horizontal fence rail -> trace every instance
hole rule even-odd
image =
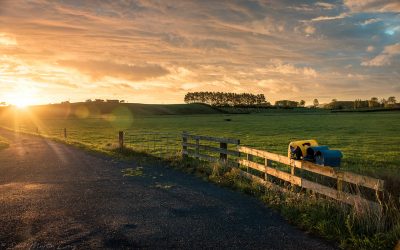
[[[183,132],[182,137],[182,156],[190,156],[212,162],[226,162],[230,164],[238,165],[237,161],[233,161],[228,159],[228,155],[238,157],[241,155],[237,150],[228,150],[228,143],[236,146],[240,144],[240,140],[237,139],[223,138],[195,135],[190,134],[187,132]],[[200,144],[205,141],[208,142],[219,143],[218,147],[213,145],[214,146]],[[210,152],[216,154],[214,153],[219,153],[219,157],[214,155],[210,155]],[[192,143],[188,142],[190,140],[194,141]],[[204,151],[208,152],[206,154],[202,153]]]

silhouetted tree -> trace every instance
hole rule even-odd
[[[316,107],[320,104],[319,103],[318,99],[314,99],[313,102],[314,107]]]
[[[387,100],[387,103],[390,104],[395,104],[396,102],[396,98],[394,96],[390,96]]]
[[[304,107],[306,102],[303,100],[302,99],[299,103],[300,106],[303,107]]]
[[[203,103],[208,104],[214,106],[256,106],[267,105],[267,102],[263,94],[258,94],[256,95],[248,93],[240,93],[242,94],[219,92],[190,92],[185,95],[184,100],[185,103]]]

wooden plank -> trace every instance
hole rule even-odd
[[[238,145],[240,144],[240,140],[236,139],[226,138],[212,137],[208,136],[194,135],[183,133],[182,136],[183,137],[202,140],[217,142]]]
[[[252,168],[262,172],[266,171],[265,170],[265,166],[248,160],[241,159],[239,160],[239,164],[240,164],[244,166]]]
[[[239,163],[235,161],[222,161],[217,157],[213,157],[208,155],[200,154],[193,153],[189,151],[183,151],[183,153],[187,155],[195,158],[199,158],[199,159],[211,162],[217,162],[221,163],[226,164],[232,167],[238,167],[239,165]]]
[[[288,165],[291,163],[289,158],[285,156],[279,155],[277,154],[251,148],[242,146],[238,146],[238,151],[242,153],[250,154],[255,156],[268,159],[274,161],[282,163]]]
[[[289,159],[288,157],[264,151],[250,148],[242,146],[239,146],[238,149],[239,152],[250,154],[260,157],[264,158],[298,168],[302,169],[329,177],[334,178],[338,178],[338,176],[343,175],[343,181],[365,187],[380,191],[384,191],[384,181],[382,180],[371,177],[361,175],[345,171],[335,168],[327,166],[322,166],[309,162]]]
[[[274,176],[285,181],[287,181],[295,185],[302,186],[302,180],[300,177],[294,176],[289,173],[284,172],[264,165],[246,160],[239,160],[239,164],[255,169],[259,171],[264,172],[269,175]]]
[[[361,197],[362,196],[341,192],[343,193],[341,193],[334,189],[323,185],[306,180],[303,179],[303,188],[314,191],[315,192],[334,199],[345,203],[353,206],[358,205],[363,206],[367,206],[373,209],[379,209],[379,204]]]
[[[220,153],[223,153],[235,156],[240,156],[240,152],[231,150],[227,150],[219,148],[203,145],[199,145],[199,149],[204,150]],[[194,148],[198,145],[191,143],[183,143],[182,145],[189,147],[192,147]]]

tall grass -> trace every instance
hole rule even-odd
[[[219,185],[232,188],[237,190],[257,197],[261,200],[268,206],[273,208],[281,213],[287,220],[301,228],[315,234],[323,237],[335,244],[344,249],[392,249],[397,243],[400,238],[400,218],[399,203],[390,195],[380,202],[379,209],[373,209],[360,202],[354,206],[345,205],[339,202],[301,190],[298,192],[293,192],[294,188],[288,185],[283,192],[248,179],[241,175],[239,170],[220,163],[209,163],[188,158],[178,157],[170,160],[170,165],[183,171],[195,174],[201,177]]]
[[[7,148],[9,145],[8,141],[4,138],[0,136],[0,150]]]

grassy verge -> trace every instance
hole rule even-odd
[[[397,244],[400,237],[400,214],[398,205],[394,204],[393,199],[387,199],[386,203],[381,205],[381,212],[371,211],[362,207],[352,207],[305,192],[304,190],[299,192],[289,192],[293,188],[289,186],[286,187],[287,192],[283,192],[267,187],[256,182],[243,177],[238,169],[219,164],[212,164],[188,158],[178,158],[170,159],[169,165],[185,172],[194,174],[204,179],[212,182],[218,185],[231,188],[257,197],[267,205],[273,208],[279,212],[291,223],[296,225],[304,230],[323,237],[330,241],[338,243],[341,248],[346,249],[392,249]]]
[[[189,173],[194,174],[203,179],[224,187],[228,187],[257,197],[268,206],[273,208],[279,212],[291,223],[305,230],[337,243],[344,249],[393,249],[400,237],[400,218],[399,205],[393,201],[394,199],[388,198],[385,204],[381,204],[382,213],[373,212],[361,207],[355,208],[302,191],[296,193],[288,191],[292,188],[287,186],[287,192],[281,192],[264,186],[243,177],[237,169],[219,164],[213,164],[189,158],[174,157],[167,159],[160,159],[149,155],[144,152],[139,152],[128,149],[120,150],[115,148],[115,145],[110,144],[106,147],[93,147],[93,145],[52,137],[46,137],[56,141],[72,145],[91,152],[105,154],[120,159],[134,159],[145,164],[154,164],[155,159],[165,165]],[[123,174],[133,174],[129,172]]]
[[[8,141],[4,138],[0,136],[0,150],[7,148],[9,145]]]

